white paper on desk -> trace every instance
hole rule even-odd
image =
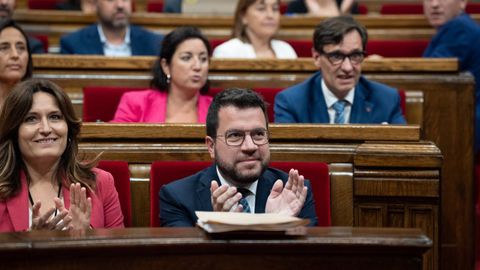
[[[276,214],[255,214],[247,213],[225,212],[208,212],[196,211],[196,214],[199,218],[197,222],[198,226],[211,233],[216,232],[241,231],[245,230],[248,231],[284,231],[291,228],[305,225],[309,223],[309,219],[302,219],[295,217]]]

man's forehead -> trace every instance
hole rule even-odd
[[[251,107],[241,108],[231,105],[230,105],[219,108],[219,127],[233,126],[233,122],[239,123],[241,122],[251,124],[261,121],[260,119],[264,119],[264,115],[262,109],[259,107]],[[265,120],[262,121],[265,122]]]

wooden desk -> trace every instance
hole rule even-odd
[[[79,270],[92,269],[202,269],[211,270],[228,268],[236,270],[247,269],[316,269],[320,268],[331,269],[393,269],[422,269],[424,253],[432,247],[432,241],[417,229],[369,228],[333,227],[329,228],[310,228],[306,237],[296,239],[262,240],[210,240],[197,228],[141,228],[89,231],[83,236],[75,236],[65,232],[32,232],[5,234],[0,234],[0,258],[3,269],[46,269],[50,270],[63,269]]]

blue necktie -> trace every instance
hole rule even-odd
[[[335,110],[335,114],[334,123],[337,124],[344,124],[345,122],[345,107],[347,104],[347,102],[343,100],[338,100],[337,102],[333,104],[333,109]]]
[[[247,200],[246,201],[246,197],[250,194],[250,191],[248,189],[242,188],[237,188],[237,191],[241,193],[242,194],[242,198],[237,202],[243,206],[243,212],[246,213],[251,213],[251,210]]]

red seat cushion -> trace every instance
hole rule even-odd
[[[123,93],[130,91],[144,90],[144,88],[134,88],[118,87],[96,86],[89,87],[84,87],[83,90],[83,118],[82,118],[84,122],[95,122],[100,121],[107,122],[113,119],[117,108]]]
[[[114,179],[115,187],[117,191],[121,207],[122,212],[124,217],[124,224],[127,228],[132,226],[131,203],[130,178],[130,174],[128,164],[128,162],[122,161],[108,161],[104,160],[99,162],[97,166],[98,168],[106,171],[111,173]]]
[[[327,164],[318,162],[272,162],[270,166],[287,172],[292,168],[298,169],[301,174],[311,181],[312,191],[314,196],[316,212],[319,222],[319,226],[328,226],[331,224],[330,211],[330,183]],[[159,227],[159,199],[158,194],[161,186],[193,174],[211,165],[211,162],[179,161],[157,161],[152,163],[150,177],[150,225],[154,227]]]

